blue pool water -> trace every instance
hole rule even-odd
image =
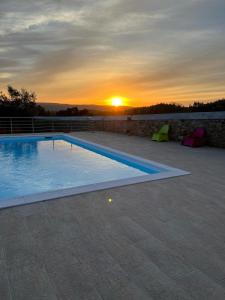
[[[0,139],[0,199],[5,199],[45,192],[103,182],[157,173],[161,170],[154,168],[146,168],[144,165],[140,166],[121,157],[119,157],[98,148],[91,150],[91,146],[87,145],[60,136],[55,138],[37,137],[15,138],[4,138]]]

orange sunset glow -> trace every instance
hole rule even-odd
[[[36,92],[39,102],[53,102],[73,104],[88,104],[111,105],[115,107],[126,105],[133,106],[146,106],[162,102],[174,102],[182,104],[189,104],[196,100],[207,101],[224,97],[225,93],[224,79],[225,75],[225,43],[223,31],[225,24],[225,6],[224,1],[186,1],[182,0],[166,1],[144,0],[136,1],[110,0],[88,1],[88,5],[83,1],[40,1],[22,1],[12,6],[10,1],[3,0],[0,4],[1,17],[0,24],[0,88],[2,89],[9,84],[19,88],[23,87]],[[119,100],[108,100],[114,98]]]

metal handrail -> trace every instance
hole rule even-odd
[[[57,118],[51,117],[0,117],[0,134],[28,133],[49,132],[57,132],[84,131],[93,130],[93,121],[88,118],[83,119],[77,118],[55,117]]]

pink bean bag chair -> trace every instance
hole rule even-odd
[[[182,145],[192,147],[200,147],[205,145],[205,138],[206,132],[204,128],[197,128],[190,136],[184,137],[184,139],[182,141]]]

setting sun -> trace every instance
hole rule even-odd
[[[111,99],[111,105],[115,106],[116,107],[123,105],[123,99],[119,97],[115,97]]]

